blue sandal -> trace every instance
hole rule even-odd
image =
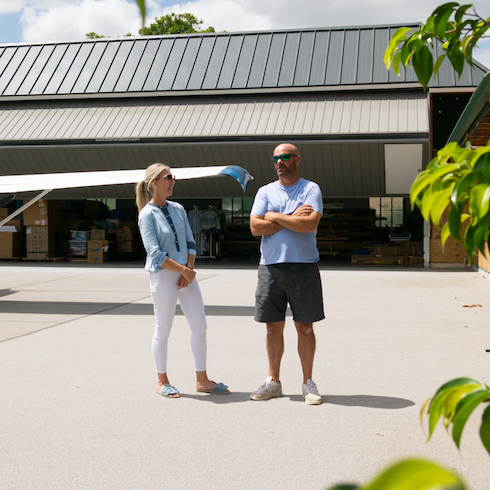
[[[157,390],[157,394],[159,394],[162,396],[172,398],[176,398],[180,397],[180,394],[178,390],[172,386],[168,384],[167,384],[162,387],[160,391]]]
[[[228,390],[227,392],[228,386],[223,384],[224,383],[217,383],[214,387],[213,389],[209,389],[197,390],[195,391],[202,393],[227,394],[231,393]],[[216,383],[213,381],[212,381],[212,382]]]

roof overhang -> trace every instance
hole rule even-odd
[[[327,92],[317,93],[179,98],[126,99],[30,102],[9,103],[0,105],[0,145],[55,144],[161,142],[168,139],[203,140],[210,138],[255,138],[267,137],[283,139],[286,134],[298,137],[316,136],[341,140],[345,137],[373,137],[405,134],[425,136],[429,131],[429,121],[427,95],[420,90],[400,91],[369,91],[333,93]]]

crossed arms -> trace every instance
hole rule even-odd
[[[280,213],[269,211],[263,216],[255,215],[251,215],[250,227],[253,236],[262,236],[271,235],[282,229],[287,228],[295,232],[302,233],[306,233],[315,231],[319,224],[321,218],[321,214],[313,210],[312,206],[308,204],[300,205],[291,215],[285,215]]]

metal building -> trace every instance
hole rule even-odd
[[[157,160],[176,166],[203,166],[234,164],[245,167],[255,178],[245,195],[252,197],[259,186],[276,178],[269,154],[277,143],[287,141],[298,145],[303,156],[301,175],[319,183],[325,196],[336,198],[406,195],[414,176],[430,159],[437,120],[434,109],[442,120],[454,97],[466,100],[485,75],[486,69],[477,63],[459,79],[446,61],[425,94],[410,68],[400,77],[384,67],[383,55],[392,34],[400,26],[365,26],[361,27],[287,30],[263,32],[219,33],[90,40],[76,42],[9,45],[0,46],[0,171],[2,175],[142,168]],[[180,183],[174,197],[207,198],[243,196],[241,189],[225,179]],[[133,197],[132,185],[53,192],[51,198]],[[431,103],[436,96],[439,105]]]

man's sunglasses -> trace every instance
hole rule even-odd
[[[299,156],[296,154],[280,154],[282,155],[273,156],[272,159],[273,162],[276,163],[280,160],[283,162],[288,161],[291,157],[295,156]]]

